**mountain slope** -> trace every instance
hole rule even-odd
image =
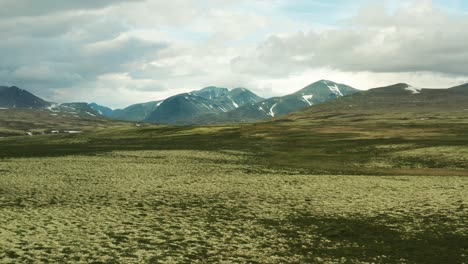
[[[108,117],[111,117],[113,113],[113,110],[110,108],[94,103],[91,103],[87,105],[95,110],[98,114]]]
[[[152,101],[152,102],[137,104],[132,105],[123,109],[118,109],[113,111],[111,115],[108,117],[110,117],[117,120],[132,121],[141,121],[147,118],[162,102],[163,101]]]
[[[341,97],[360,92],[361,91],[346,85],[335,83],[327,80],[323,80],[314,83],[292,94],[281,97],[270,98],[261,102],[247,104],[232,111],[227,113],[223,113],[217,116],[212,116],[210,119],[214,122],[253,122],[263,120],[265,120],[284,115],[318,104]]]
[[[168,98],[154,111],[149,115],[146,121],[153,123],[161,123],[172,124],[183,123],[187,122],[192,118],[203,113],[212,113],[216,112],[212,100],[203,97],[192,95],[187,93]]]
[[[100,117],[104,117],[98,110],[94,109],[90,104],[82,102],[76,102],[72,103],[65,103],[56,105],[46,108],[53,112],[67,113],[75,115],[76,117],[83,116]]]
[[[5,108],[31,108],[35,109],[49,107],[50,103],[32,94],[25,90],[19,88],[15,86],[9,87],[4,86],[0,86],[0,107]]]
[[[254,104],[264,99],[245,88],[237,88],[229,91],[227,88],[213,87],[207,87],[200,90],[189,93],[180,94],[169,98],[163,101],[144,121],[155,123],[178,124],[191,124],[197,119],[204,116],[209,117],[209,116],[228,112],[243,106],[244,105],[250,103]]]
[[[13,109],[24,109],[45,110],[51,112],[52,115],[65,114],[69,114],[75,117],[101,117],[105,116],[103,112],[113,111],[111,109],[98,105],[94,103],[90,104],[86,103],[67,103],[59,104],[46,101],[25,90],[19,88],[15,86],[10,87],[0,86],[0,108]]]
[[[391,111],[395,112],[434,111],[432,110],[443,111],[466,111],[468,115],[468,85],[463,85],[447,89],[435,89],[419,88],[403,83],[397,84],[385,87],[380,87],[342,98],[319,105],[310,109],[310,111],[366,111],[387,112]]]

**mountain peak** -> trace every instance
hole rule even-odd
[[[13,91],[13,90],[17,91],[21,91],[23,90],[16,86],[7,87],[9,86],[0,86],[0,91],[4,91],[8,90]]]
[[[398,83],[393,86],[407,87],[412,87],[410,84],[406,83]]]
[[[227,88],[214,86],[210,86],[203,88],[197,91],[206,91],[210,90],[219,91],[224,91],[228,90]]]
[[[337,84],[334,82],[329,80],[323,79],[321,80],[316,82],[316,83],[331,84]]]
[[[350,93],[358,92],[359,90],[346,85],[327,80],[320,80],[309,85],[295,93],[301,95],[310,95],[314,94],[316,96],[326,96],[332,94],[336,97],[340,97]]]
[[[217,98],[218,97],[224,96],[229,93],[229,90],[226,88],[218,87],[214,86],[210,86],[199,90],[191,92],[190,94],[191,94],[209,99]]]
[[[243,94],[255,95],[255,93],[254,93],[248,89],[240,87],[232,89],[229,93],[231,96],[235,96]]]
[[[13,108],[41,108],[46,107],[50,105],[50,103],[32,94],[27,91],[14,86],[9,87],[5,86],[0,86],[0,107]]]
[[[247,89],[242,87],[238,87],[233,89],[232,88],[231,92],[235,91],[239,91],[243,92],[250,91]]]

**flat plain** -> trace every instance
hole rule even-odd
[[[461,263],[466,260],[467,215],[464,209],[468,194],[464,191],[468,181],[467,177],[371,176],[290,175],[281,171],[268,171],[248,164],[249,155],[245,153],[194,151],[119,151],[96,155],[84,155],[49,158],[15,158],[3,160],[1,164],[0,236],[1,259],[3,263],[69,262],[94,263],[201,263],[205,262],[270,263]]]

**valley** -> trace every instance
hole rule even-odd
[[[404,83],[353,94],[313,105],[306,109],[254,123],[233,123],[198,126],[180,126],[118,121],[96,115],[56,112],[46,109],[1,109],[0,116],[2,131],[14,131],[0,140],[0,250],[0,256],[6,263],[27,262],[98,263],[192,263],[220,262],[245,263],[461,263],[467,260],[467,222],[468,146],[467,94],[465,86],[442,90],[413,89]],[[61,133],[47,133],[52,128],[61,129]],[[32,136],[23,135],[28,131],[38,131]],[[64,133],[71,130],[82,133]]]
[[[403,1],[297,0],[250,1],[188,0],[0,0],[0,264],[214,264],[468,264],[468,1],[407,0]]]

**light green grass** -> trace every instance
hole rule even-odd
[[[287,171],[268,170],[248,163],[251,154],[239,152],[177,151],[117,151],[98,154],[57,157],[7,158],[0,161],[0,263],[36,263],[40,262],[63,263],[249,263],[462,263],[467,261],[467,177],[365,176],[288,175]]]

